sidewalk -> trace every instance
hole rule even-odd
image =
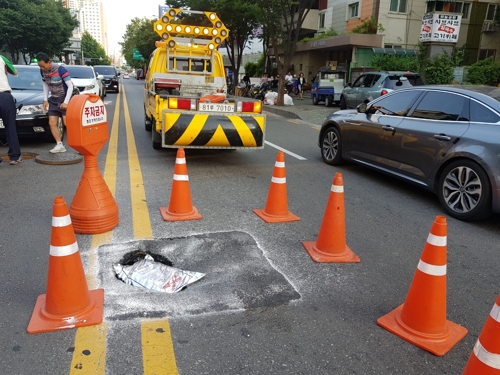
[[[305,92],[303,100],[298,100],[297,96],[293,94],[291,96],[293,100],[293,106],[278,106],[263,104],[263,111],[274,113],[287,118],[299,119],[319,125],[321,125],[326,117],[326,116],[335,111],[339,110],[339,107],[335,105],[331,107],[326,107],[323,102],[317,105],[313,105],[310,96],[310,92]]]

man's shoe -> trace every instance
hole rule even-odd
[[[22,157],[18,157],[20,158],[16,160],[11,160],[9,164],[12,165],[16,165],[22,163],[24,160],[23,161]]]
[[[0,163],[3,161],[3,160],[4,159],[0,158]]]
[[[57,144],[54,148],[50,150],[50,153],[59,153],[66,152],[66,150],[64,146],[65,145],[59,144]]]

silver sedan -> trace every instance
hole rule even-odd
[[[500,213],[500,103],[489,96],[468,90],[444,86],[420,86],[392,92],[367,104],[360,104],[356,110],[346,110],[335,112],[328,116],[322,126],[319,137],[319,145],[324,162],[333,166],[345,160],[355,162],[408,181],[436,193],[445,211],[451,216],[461,220],[477,220],[489,217],[493,212]]]

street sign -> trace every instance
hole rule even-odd
[[[144,60],[144,58],[137,49],[134,48],[133,51],[133,60]]]
[[[169,6],[167,5],[159,5],[159,13],[158,18],[161,18],[165,12],[169,9]]]

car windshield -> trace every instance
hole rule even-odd
[[[39,66],[16,66],[16,70],[18,71],[18,75],[14,76],[10,74],[7,75],[9,84],[12,90],[32,90],[43,91],[43,84]]]
[[[99,67],[94,67],[94,69],[98,74],[105,75],[116,75],[116,72],[114,68],[113,67],[101,66],[97,66]]]
[[[90,79],[95,78],[92,70],[90,67],[80,66],[72,66],[66,65],[64,66],[69,73],[71,78],[78,79]]]

